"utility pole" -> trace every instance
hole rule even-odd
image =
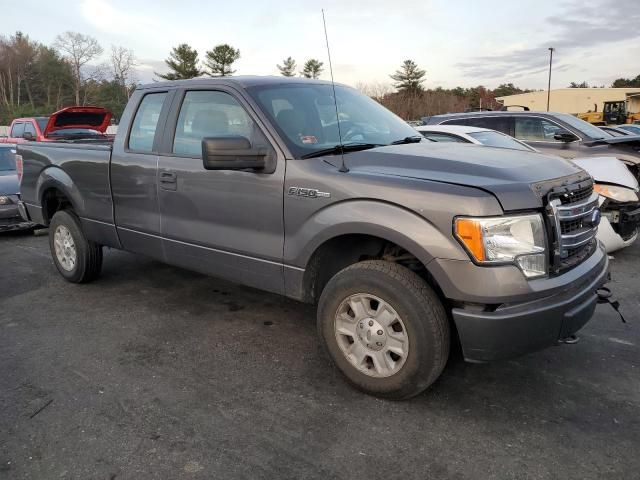
[[[552,47],[547,48],[550,52],[549,68],[548,85],[548,89],[547,108],[547,112],[549,111],[550,107],[550,99],[551,79],[552,65],[553,53],[555,49]]]

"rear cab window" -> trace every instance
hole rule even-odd
[[[519,150],[526,151],[533,151],[533,149],[515,139],[500,132],[488,131],[469,132],[469,135],[477,140],[482,144],[486,146]]]
[[[146,93],[139,105],[133,121],[128,140],[128,149],[133,151],[149,153],[153,151],[155,136],[161,112],[167,93],[167,92]]]
[[[432,141],[437,142],[445,142],[466,143],[470,143],[469,141],[461,137],[449,134],[438,132],[430,132],[424,131],[426,132],[421,132],[424,137]]]

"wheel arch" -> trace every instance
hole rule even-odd
[[[84,203],[79,191],[69,175],[60,168],[52,166],[44,170],[39,177],[36,188],[37,196],[40,202],[42,209],[42,217],[45,225],[49,225],[51,219],[54,213],[63,208],[72,208],[78,216],[83,216],[84,208]]]
[[[421,271],[421,275],[442,295],[437,271],[431,271],[429,264],[435,257],[469,259],[450,233],[448,238],[433,224],[411,211],[397,205],[374,201],[359,201],[334,206],[319,212],[298,231],[305,232],[296,238],[288,238],[285,248],[285,261],[287,256],[287,249],[297,249],[299,255],[290,263],[297,267],[297,271],[286,278],[288,292],[293,296],[312,303],[316,301],[329,278],[339,270],[364,259],[387,259],[410,264],[412,269]],[[304,246],[299,245],[305,239]]]

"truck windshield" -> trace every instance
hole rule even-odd
[[[0,147],[0,171],[12,171],[16,169],[15,158],[15,149],[12,148]]]
[[[248,91],[266,113],[296,158],[312,156],[314,152],[330,149],[340,143],[337,119],[339,119],[341,136],[343,144],[369,144],[373,146],[387,145],[417,135],[416,131],[404,121],[370,98],[351,88],[338,85],[335,88],[338,112],[337,118],[332,86],[328,84],[311,84],[285,85],[275,85],[250,87]]]
[[[556,114],[557,118],[565,122],[570,125],[576,129],[585,136],[589,137],[592,139],[601,139],[606,138],[609,136],[599,128],[591,124],[572,115],[568,114],[564,114]]]
[[[35,119],[39,127],[40,131],[40,132],[44,132],[45,129],[47,125],[49,118],[50,117],[36,117],[36,119]]]

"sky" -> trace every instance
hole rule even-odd
[[[283,0],[276,2],[245,0],[241,2],[180,0],[59,0],[52,2],[29,0],[10,2],[3,0],[0,34],[7,35],[20,30],[36,40],[50,45],[60,32],[71,30],[95,37],[105,49],[105,56],[95,63],[105,62],[111,45],[124,46],[133,50],[138,61],[137,76],[141,83],[153,82],[155,72],[166,72],[164,61],[173,46],[186,42],[197,49],[202,59],[205,51],[218,44],[227,43],[240,50],[241,58],[235,65],[238,75],[278,75],[276,65],[289,55],[296,60],[300,71],[305,60],[316,57],[325,63],[324,79],[329,76],[321,9],[325,10],[335,81],[352,85],[393,82],[389,77],[405,59],[413,59],[426,73],[425,87],[485,86],[493,88],[502,83],[511,83],[524,88],[547,88],[549,47],[555,47],[552,88],[566,87],[571,82],[587,81],[593,86],[608,85],[617,77],[633,78],[640,73],[640,0],[319,0]]]

